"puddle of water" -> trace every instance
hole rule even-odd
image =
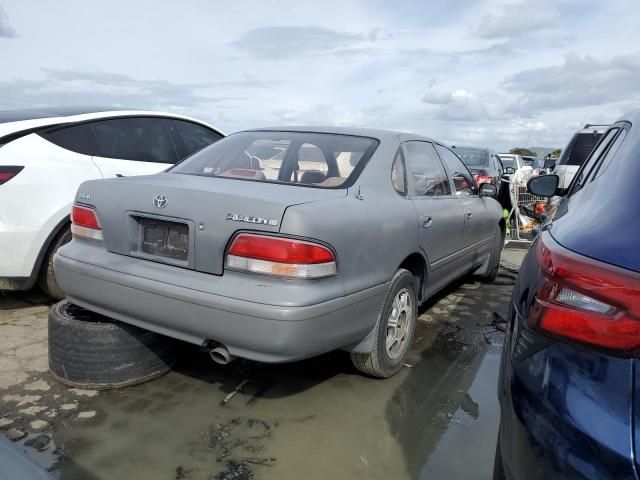
[[[54,429],[53,439],[61,454],[51,468],[63,480],[120,478],[241,480],[248,479],[345,479],[490,478],[497,427],[498,408],[496,391],[501,335],[487,325],[497,304],[504,315],[510,286],[491,287],[472,284],[451,292],[432,304],[423,314],[405,369],[387,381],[366,378],[353,371],[347,353],[339,352],[291,365],[264,365],[240,361],[224,368],[213,365],[206,354],[189,348],[177,370],[151,383],[118,391],[105,392],[83,404],[83,410],[96,410],[95,418],[60,422]],[[220,403],[244,378],[250,381],[224,405]]]

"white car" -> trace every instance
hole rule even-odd
[[[0,111],[0,290],[26,290],[38,283],[45,292],[55,298],[63,298],[64,294],[55,282],[52,266],[52,257],[58,247],[70,240],[69,214],[76,190],[83,181],[91,179],[150,174],[159,172],[223,137],[220,131],[203,122],[179,115],[165,113],[133,110],[112,110],[101,108],[52,109]]]

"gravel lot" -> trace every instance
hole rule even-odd
[[[64,479],[238,479],[339,478],[395,479],[432,478],[490,478],[497,427],[498,410],[496,388],[502,334],[494,321],[494,312],[506,315],[514,276],[503,270],[496,285],[485,285],[466,279],[443,292],[422,309],[415,341],[404,370],[391,379],[382,381],[362,377],[353,370],[344,351],[293,364],[276,366],[237,361],[224,368],[211,363],[206,353],[185,344],[176,369],[160,379],[131,388],[101,392],[66,388],[53,380],[47,370],[47,311],[51,303],[37,291],[0,294],[0,431],[23,447],[35,460]],[[518,266],[525,251],[505,250],[505,261]]]

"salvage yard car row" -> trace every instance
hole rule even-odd
[[[265,363],[293,362],[338,350],[348,351],[355,369],[371,377],[389,378],[401,370],[414,338],[419,307],[457,279],[470,274],[487,283],[497,279],[507,226],[498,198],[502,177],[517,174],[489,149],[450,148],[439,141],[419,135],[372,129],[295,127],[246,130],[225,137],[204,124],[198,125],[204,137],[187,152],[178,142],[177,123],[164,124],[174,148],[170,163],[167,152],[151,148],[152,162],[161,163],[164,171],[147,175],[107,174],[97,155],[85,152],[105,178],[80,182],[71,208],[71,239],[44,249],[52,259],[55,285],[67,296],[49,311],[49,363],[54,377],[64,384],[84,388],[113,388],[143,382],[168,372],[174,360],[174,341],[180,340],[208,350],[213,361],[225,365],[237,357]],[[636,478],[635,352],[640,348],[640,271],[636,245],[640,230],[627,222],[637,208],[638,136],[633,127],[640,114],[634,113],[615,123],[599,136],[568,187],[557,175],[530,175],[529,192],[540,197],[555,197],[557,209],[529,250],[514,290],[507,322],[499,385],[501,415],[494,478]],[[21,172],[4,167],[6,183],[19,185]],[[87,128],[87,119],[71,119],[64,129]],[[39,136],[54,134],[47,120],[42,120],[43,131],[34,124]],[[532,166],[517,165],[519,172],[532,173]],[[142,139],[146,131],[134,129]]]

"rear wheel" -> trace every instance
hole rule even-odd
[[[355,367],[362,372],[375,377],[384,378],[392,377],[402,366],[413,339],[416,325],[418,302],[417,298],[418,282],[415,276],[407,270],[401,269],[395,275],[378,318],[375,342],[373,350],[368,353],[352,353],[351,358]]]
[[[168,372],[175,359],[176,342],[168,337],[113,320],[75,305],[65,300],[54,305],[49,312],[49,368],[53,376],[63,384],[81,388],[100,389],[117,388],[141,383],[158,377]]]
[[[57,250],[62,246],[70,241],[72,237],[69,226],[64,226],[52,243],[46,255],[38,280],[38,284],[43,291],[49,296],[58,300],[65,298],[66,294],[58,285],[55,278],[53,267],[53,258]]]

